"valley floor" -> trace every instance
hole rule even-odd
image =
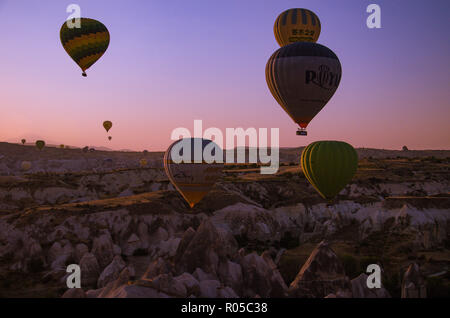
[[[281,167],[276,175],[260,175],[258,165],[227,165],[222,178],[200,204],[191,210],[169,183],[160,164],[160,154],[150,154],[154,161],[149,167],[141,168],[136,164],[140,154],[97,152],[83,162],[68,158],[42,158],[33,163],[36,170],[25,173],[15,170],[12,160],[0,159],[0,209],[0,297],[90,297],[393,297],[412,296],[447,297],[450,293],[450,156],[444,152],[437,156],[404,156],[372,151],[369,156],[360,158],[357,175],[333,203],[328,203],[320,198],[304,177],[290,150],[285,150]],[[368,264],[379,264],[383,270],[383,288],[376,293],[365,286],[364,274]],[[66,265],[75,263],[80,265],[82,272],[82,290],[68,291],[66,285]]]

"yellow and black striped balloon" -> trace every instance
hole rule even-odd
[[[92,19],[84,18],[80,18],[80,28],[72,27],[74,28],[69,28],[66,21],[62,26],[60,33],[61,42],[64,48],[69,55],[79,66],[83,72],[83,76],[86,76],[85,71],[97,61],[99,60],[102,55],[106,52],[110,42],[110,35],[108,29],[100,22]]]
[[[276,40],[281,47],[297,42],[317,42],[321,31],[321,24],[319,19],[316,14],[309,10],[305,9],[289,9],[279,15],[275,22],[274,28],[274,32]]]

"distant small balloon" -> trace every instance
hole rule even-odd
[[[148,163],[146,159],[141,159],[140,161],[140,165],[142,168],[146,167]]]
[[[108,139],[109,140],[111,141],[112,140],[112,136],[109,136]]]
[[[35,141],[37,142],[35,143],[37,148],[40,150],[42,150],[45,146],[45,141],[41,140],[37,140],[39,141]]]
[[[22,139],[21,142],[23,145],[26,143],[26,139]]]
[[[31,162],[27,161],[23,161],[21,164],[21,167],[22,171],[28,171],[30,170],[32,166]]]
[[[113,125],[111,121],[104,121],[103,124],[103,126],[108,133],[110,129],[111,129]]]
[[[61,149],[64,149],[65,147],[62,143],[60,146]]]

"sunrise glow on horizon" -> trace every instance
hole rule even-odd
[[[60,43],[59,30],[68,16],[65,9],[71,2],[51,0],[39,2],[0,0],[0,36],[2,43],[0,58],[3,62],[1,86],[0,142],[19,142],[23,137],[30,141],[44,139],[49,144],[63,144],[81,147],[88,145],[120,149],[163,151],[171,144],[171,132],[178,127],[185,127],[193,131],[194,120],[203,120],[203,128],[280,128],[280,147],[300,147],[317,140],[343,140],[356,147],[398,149],[405,145],[410,149],[450,149],[449,61],[450,45],[447,38],[450,22],[447,17],[450,7],[449,1],[435,1],[425,8],[424,1],[376,1],[383,9],[382,29],[367,29],[366,22],[368,1],[296,1],[286,0],[261,2],[256,0],[205,1],[105,1],[72,1],[81,7],[83,17],[98,19],[107,26],[111,35],[110,46],[102,59],[89,69],[87,78],[81,77],[81,71],[66,53]],[[273,25],[278,14],[287,9],[299,6],[310,9],[318,15],[322,23],[322,32],[318,41],[335,52],[342,64],[342,80],[336,93],[325,107],[309,124],[307,137],[295,136],[297,126],[281,108],[269,92],[264,72],[267,60],[279,47],[274,38]],[[105,119],[115,123],[109,134],[114,137],[110,143],[102,124]]]

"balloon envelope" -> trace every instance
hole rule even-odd
[[[106,51],[109,45],[110,39],[110,35],[106,27],[100,22],[92,19],[84,18],[80,18],[80,28],[75,27],[71,28],[67,25],[67,20],[62,26],[60,32],[60,39],[64,48],[70,57],[76,62],[83,72],[83,76],[86,76],[85,71],[98,60],[99,60]]]
[[[328,102],[334,94],[340,82],[342,72],[340,62],[336,55],[328,48],[320,44],[305,42],[298,42],[283,47],[277,50],[270,58],[266,66],[266,79],[269,89],[276,100],[293,120],[302,128],[306,128],[309,123],[320,111]]]
[[[31,162],[27,161],[23,161],[21,164],[21,169],[24,171],[26,171],[30,170],[32,165]]]
[[[195,138],[186,138],[174,142],[167,150],[164,157],[164,167],[167,175],[170,181],[192,208],[211,190],[215,183],[221,176],[224,165],[223,162],[223,153],[219,146],[210,140]],[[204,152],[221,159],[215,161],[203,156]]]
[[[108,132],[110,132],[108,131],[112,128],[112,124],[113,125],[111,121],[104,121],[103,124],[104,129]]]
[[[355,149],[349,144],[341,141],[319,141],[309,144],[303,151],[301,157],[301,166],[304,174],[307,179],[324,199],[330,200],[334,198],[350,181],[356,172],[358,163],[358,156]]]
[[[146,159],[142,159],[139,161],[141,168],[142,166],[142,168],[147,166],[148,163]]]
[[[275,22],[274,28],[274,32],[276,40],[280,46],[283,46],[297,42],[317,42],[321,31],[321,24],[319,19],[315,13],[306,9],[289,9],[279,15]]]
[[[22,139],[21,142],[23,144],[27,143],[26,142],[26,139]]]
[[[41,140],[37,140],[39,141],[35,141],[37,142],[35,143],[37,148],[40,150],[42,150],[45,146],[45,141]]]

